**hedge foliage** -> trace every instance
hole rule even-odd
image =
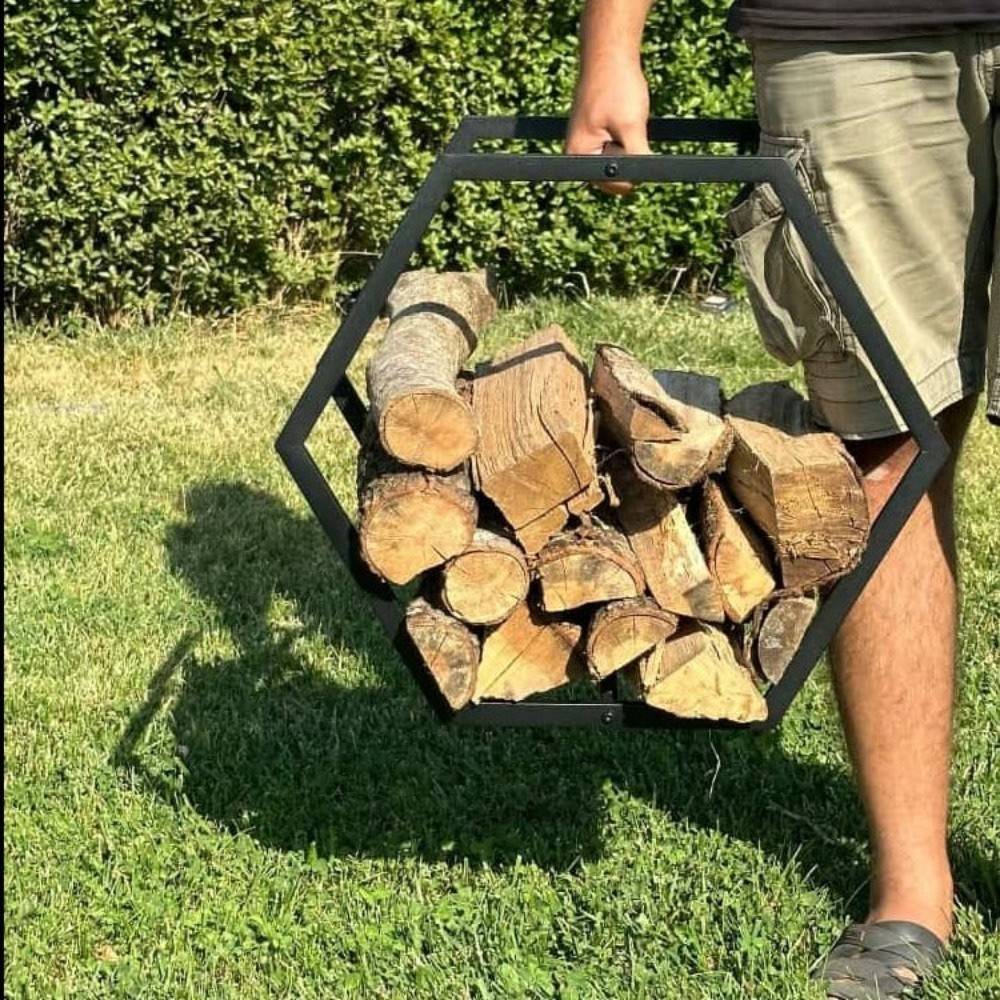
[[[322,296],[335,276],[356,281],[383,245],[440,147],[465,113],[565,113],[574,81],[579,0],[375,0],[29,0],[5,0],[5,304],[19,318],[52,316],[73,310],[110,318],[124,311],[223,311],[272,295]],[[707,265],[717,259],[718,217],[726,193],[709,187],[648,189],[622,205],[577,188],[517,185],[464,185],[442,210],[424,244],[424,260],[437,265],[502,261],[502,275],[515,290],[553,288],[578,271],[592,287],[628,287],[662,280],[671,261]],[[693,0],[654,7],[645,56],[657,114],[744,115],[752,110],[747,54],[722,26],[727,0]]]

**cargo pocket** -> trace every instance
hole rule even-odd
[[[819,352],[843,349],[843,321],[838,307],[771,185],[764,183],[744,190],[726,213],[733,239],[737,263],[745,280],[748,295],[766,350],[789,365],[806,360]],[[802,161],[806,144],[802,139],[774,137],[761,134],[759,151],[761,155],[780,155],[789,160],[797,176],[811,198],[811,187]]]

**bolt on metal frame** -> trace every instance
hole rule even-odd
[[[441,720],[480,726],[583,726],[766,730],[777,726],[873,573],[949,455],[947,444],[788,163],[781,156],[707,154],[593,155],[478,153],[472,149],[481,140],[559,141],[565,134],[567,119],[554,117],[467,117],[435,162],[358,297],[331,340],[277,440],[277,450],[341,559],[370,601],[377,618]],[[357,530],[307,449],[307,440],[331,398],[356,437],[360,437],[368,410],[345,372],[434,216],[456,181],[561,182],[597,182],[613,178],[630,182],[770,183],[919,447],[916,456],[872,526],[870,540],[858,566],[829,592],[781,681],[766,692],[768,719],[748,724],[676,717],[635,701],[619,701],[615,679],[602,685],[600,700],[585,702],[485,702],[453,712],[440,694],[402,624],[405,608],[391,588],[362,562]],[[758,124],[747,119],[650,119],[648,136],[652,142],[728,143],[743,151],[757,143]]]

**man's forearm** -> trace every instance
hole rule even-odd
[[[642,36],[646,20],[654,0],[587,0],[581,20],[580,41],[581,72],[585,73],[622,63],[637,64],[639,60]]]

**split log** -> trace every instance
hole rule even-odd
[[[473,406],[481,440],[474,456],[473,469],[477,487],[495,503],[528,553],[536,553],[550,537],[564,527],[570,514],[580,514],[594,508],[604,499],[596,477],[593,412],[589,400],[585,367],[574,345],[559,326],[554,325],[541,330],[510,351],[478,369],[473,384]]]
[[[614,345],[602,344],[597,348],[592,377],[593,389],[599,403],[603,427],[627,452],[639,476],[654,486],[670,489],[687,487],[722,469],[732,443],[732,435],[727,423],[716,414],[670,397],[653,376],[628,352]]]
[[[438,273],[427,269],[403,273],[390,294],[387,303],[390,326],[367,368],[367,382],[372,414],[383,449],[401,462],[441,471],[452,469],[469,459],[478,438],[472,410],[456,389],[456,377],[477,344],[477,334],[496,313],[496,301],[490,291],[485,273],[453,272]]]
[[[477,519],[477,504],[471,492],[468,474],[462,467],[450,473],[437,474],[401,466],[379,448],[370,425],[363,437],[358,473],[360,547],[363,559],[375,573],[394,584],[405,584],[424,571],[442,564],[467,548],[472,539]]]
[[[595,523],[553,537],[537,556],[535,569],[540,582],[542,607],[548,612],[557,612],[593,603],[641,596],[645,588],[643,572],[626,539],[616,530]]]
[[[789,596],[776,602],[764,615],[756,640],[756,663],[762,675],[770,682],[776,683],[780,681],[801,643],[806,631],[816,615],[819,603],[816,595]]]
[[[613,466],[616,491],[619,497],[618,518],[628,541],[643,570],[649,592],[661,607],[676,614],[721,623],[726,617],[721,592],[709,570],[683,504],[671,493],[650,486],[629,471],[620,462]]]
[[[531,695],[554,689],[585,676],[585,668],[579,653],[582,629],[575,624],[555,619],[533,608],[525,601],[501,624],[489,633],[483,643],[477,683],[473,701],[477,702],[485,698],[510,701],[518,701]]]
[[[644,699],[650,705],[680,717],[731,720],[737,722],[764,721],[767,717],[767,705],[755,684],[749,670],[740,663],[728,637],[720,629],[693,622],[663,641],[654,648],[640,670]]]
[[[748,520],[736,510],[722,486],[710,478],[704,484],[701,513],[702,531],[708,568],[719,588],[727,617],[734,622],[743,622],[751,612],[774,591],[776,583],[769,567],[770,561],[765,544]]]
[[[856,566],[867,543],[870,525],[868,506],[859,471],[840,440],[830,433],[804,433],[796,437],[759,422],[731,417],[736,441],[727,466],[727,482],[733,494],[771,541],[775,549],[783,588],[799,592],[840,578]]]
[[[639,658],[676,630],[678,625],[677,616],[661,608],[649,598],[641,597],[613,602],[599,609],[594,616],[588,631],[586,653],[592,679],[599,681]]]
[[[480,653],[479,641],[470,629],[446,613],[431,606],[426,600],[418,597],[408,605],[405,618],[406,629],[438,687],[450,706],[457,711],[469,702],[475,689]]]
[[[530,575],[523,551],[511,541],[486,529],[477,529],[469,546],[446,564],[442,572],[441,597],[443,604],[452,614],[466,622],[477,625],[491,625],[501,622],[526,598],[530,581]]]

